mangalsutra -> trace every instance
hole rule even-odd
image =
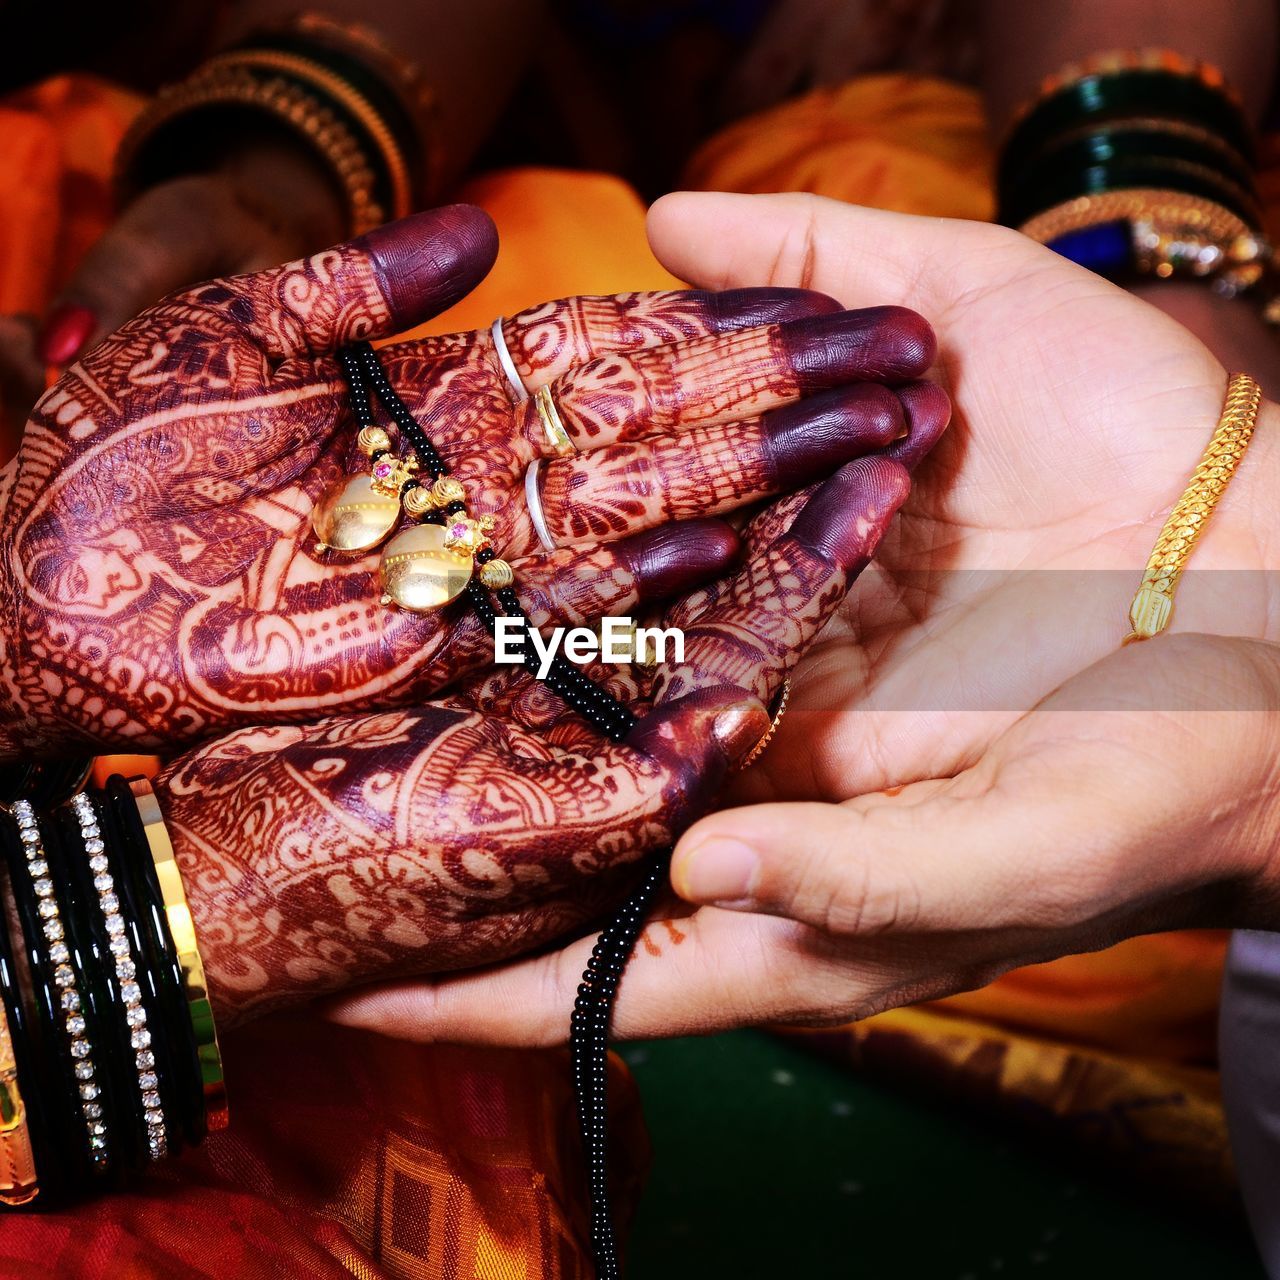
[[[494,555],[488,537],[497,523],[492,515],[473,516],[468,512],[464,485],[446,472],[442,460],[392,389],[371,347],[344,349],[339,355],[357,417],[363,423],[356,442],[368,460],[368,470],[338,479],[312,509],[312,527],[318,539],[315,549],[364,554],[391,538],[381,558],[382,603],[426,613],[452,602],[467,588],[479,563],[479,577],[484,586],[497,590],[511,585],[515,577],[509,565]],[[414,457],[397,457],[389,431],[373,423],[366,374],[413,449]],[[415,523],[395,534],[403,512]],[[431,479],[423,483],[424,469]]]

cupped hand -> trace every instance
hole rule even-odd
[[[610,744],[525,673],[490,672],[428,706],[361,717],[334,717],[312,726],[245,729],[197,749],[165,770],[156,785],[183,871],[218,1016],[231,1019],[375,980],[473,966],[511,957],[562,937],[626,896],[646,855],[662,848],[713,801],[728,771],[768,730],[767,701],[867,560],[909,487],[903,463],[881,455],[850,463],[811,495],[759,518],[748,535],[751,554],[739,571],[671,606],[662,622],[684,629],[684,662],[649,674],[630,666],[593,672],[642,717],[624,743]]]
[[[939,333],[939,373],[955,399],[956,423],[919,472],[910,500],[835,621],[796,667],[791,708],[773,744],[734,794],[783,800],[710,814],[683,836],[672,863],[673,903],[647,931],[620,988],[616,1027],[621,1036],[676,1033],[775,1020],[836,1021],[974,986],[1006,969],[1163,927],[1278,924],[1275,743],[1280,684],[1272,593],[1276,407],[1266,402],[1250,449],[1200,541],[1180,585],[1170,634],[1122,650],[1129,602],[1160,528],[1214,430],[1227,372],[1197,339],[1163,313],[1007,230],[886,214],[800,197],[677,196],[656,205],[650,235],[669,268],[718,287],[747,278],[819,287],[851,306],[871,295],[927,309]],[[346,1002],[340,1016],[411,1037],[535,1043],[564,1038],[566,1008],[591,939],[542,958]]]
[[[333,353],[344,344],[400,331],[452,303],[486,273],[497,247],[492,226],[480,211],[458,206],[392,224],[350,244],[271,271],[197,285],[149,309],[86,354],[36,406],[17,457],[2,475],[4,755],[77,744],[145,749],[233,727],[419,700],[492,659],[492,642],[460,602],[434,614],[412,614],[381,605],[376,553],[350,557],[317,550],[308,516],[318,496],[344,473],[365,467]],[[507,320],[504,336],[527,390],[549,383],[576,452],[553,457],[534,406],[507,382],[489,330],[393,345],[381,353],[390,378],[466,489],[472,515],[495,515],[494,547],[564,623],[675,594],[725,568],[723,528],[658,531],[658,525],[720,513],[811,481],[901,435],[907,415],[897,394],[866,379],[896,382],[916,376],[933,358],[929,326],[899,307],[845,313],[824,296],[796,290],[743,290],[724,295],[677,293],[579,299],[540,305]],[[524,499],[525,471],[541,458],[544,508],[559,551],[541,552]]]

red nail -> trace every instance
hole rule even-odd
[[[45,364],[63,365],[74,359],[81,351],[97,324],[96,312],[81,304],[70,303],[59,306],[47,317],[38,340],[37,349],[40,358]]]

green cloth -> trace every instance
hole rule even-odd
[[[622,1046],[642,1091],[655,1151],[653,1169],[627,1256],[631,1280],[681,1280],[711,1276],[880,1280],[1146,1280],[1266,1280],[1243,1223],[1198,1218],[1183,1206],[1162,1204],[1102,1170],[1090,1174],[1052,1149],[1039,1149],[971,1116],[892,1091],[763,1033],[739,1032],[711,1039],[643,1042]]]

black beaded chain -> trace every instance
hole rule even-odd
[[[579,986],[570,1022],[570,1052],[574,1087],[587,1166],[591,1246],[598,1280],[620,1280],[621,1273],[608,1193],[608,1034],[618,984],[653,900],[664,880],[670,849],[654,857],[636,890],[599,935]],[[436,480],[449,469],[393,387],[372,347],[362,342],[339,352],[338,359],[349,387],[352,410],[361,425],[372,421],[368,386],[414,450],[420,466]],[[636,724],[635,714],[559,654],[553,659],[545,677],[538,677],[539,659],[526,648],[525,666],[559,697],[613,741],[622,741]],[[498,614],[484,585],[474,577],[465,590],[472,609],[490,631],[495,631]],[[513,587],[508,586],[495,593],[505,615],[530,624]],[[486,547],[474,557],[482,565],[495,558],[495,551]],[[428,513],[423,520],[442,519],[438,513]]]

